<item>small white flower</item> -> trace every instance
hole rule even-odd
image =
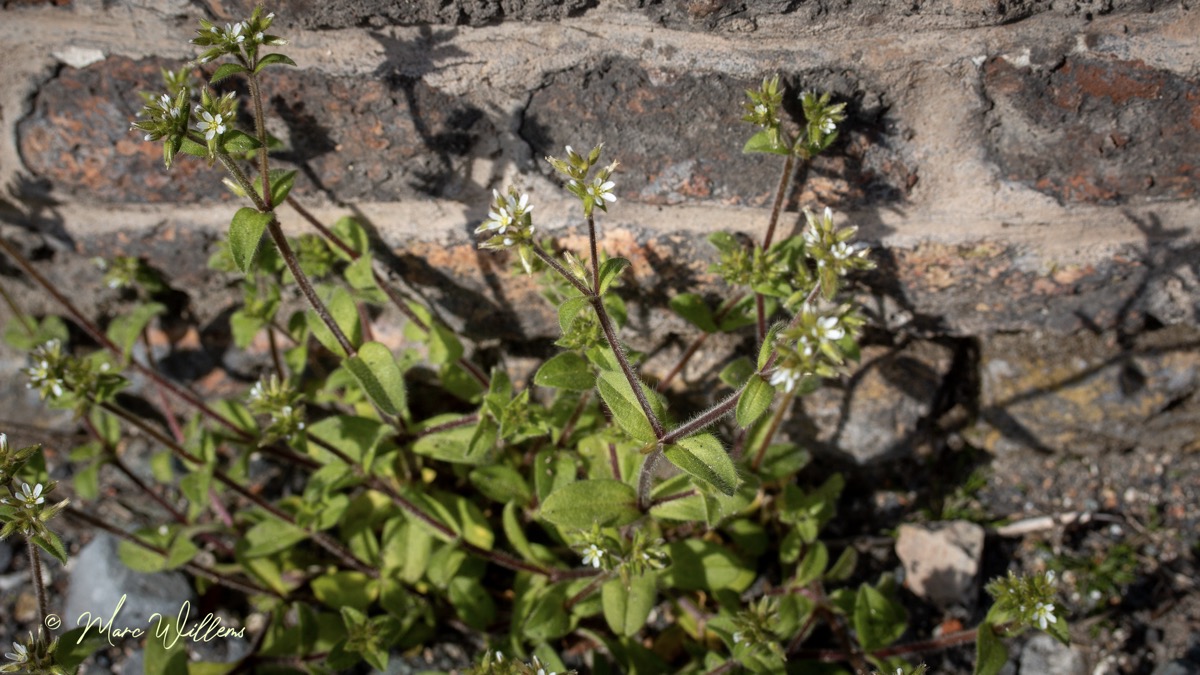
[[[732,634],[732,639],[734,644],[738,644],[742,642],[744,636],[742,632],[736,632]]]
[[[604,554],[604,551],[594,544],[591,544],[584,549],[583,558],[583,563],[598,569],[601,565],[601,560]]]
[[[1055,624],[1057,620],[1053,613],[1055,609],[1054,604],[1045,604],[1038,602],[1035,606],[1033,612],[1033,617],[1037,622],[1041,630],[1046,631],[1049,624]]]
[[[803,373],[793,369],[782,367],[776,367],[769,380],[770,384],[777,386],[781,384],[784,386],[784,391],[788,393],[792,392],[803,378]]]
[[[615,202],[617,199],[612,191],[616,184],[612,181],[606,181],[602,182],[598,177],[587,187],[587,194],[597,203],[602,201],[610,203]]]
[[[9,449],[7,435],[3,433],[0,433],[0,454],[7,453]]]
[[[22,484],[22,495],[18,495],[28,509],[44,503],[45,499],[42,495],[43,489],[43,485],[38,483],[32,490],[27,482]]]
[[[814,331],[817,338],[820,342],[836,341],[842,339],[845,335],[844,329],[840,327],[838,318],[833,316],[827,316],[817,320]]]
[[[765,117],[768,113],[768,109],[766,105],[761,103],[756,105],[754,109],[755,114],[761,117]]]
[[[824,118],[819,125],[820,130],[825,134],[830,134],[836,129],[836,125],[834,121],[830,118]]]
[[[498,663],[502,663],[504,659],[503,653],[501,651],[497,650],[496,652],[495,650],[495,658],[497,662]]]
[[[28,659],[28,655],[26,647],[22,644],[18,642],[13,642],[13,652],[6,653],[5,656],[7,659],[16,663],[25,663]]]
[[[165,536],[169,534],[169,528],[164,524],[160,525],[157,531],[160,536]]]
[[[264,400],[265,394],[262,382],[260,381],[253,386],[249,393],[249,399],[253,402],[258,402]]]
[[[264,33],[260,31],[255,34],[254,38],[255,42],[259,42],[260,43],[263,41],[264,37]]]
[[[1052,569],[1046,572],[1045,578],[1047,583],[1053,585],[1056,580],[1056,574]]]
[[[200,110],[201,121],[196,124],[197,130],[204,132],[206,140],[213,140],[214,137],[225,133],[226,128],[222,114],[213,115],[209,112],[205,110]]]

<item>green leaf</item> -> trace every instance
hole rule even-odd
[[[720,441],[711,434],[705,433],[683,439],[665,448],[664,454],[671,463],[695,478],[714,487],[730,497],[735,493],[740,482],[734,463]]]
[[[148,631],[144,652],[144,672],[148,675],[188,675],[188,652],[185,641],[174,639],[186,628],[178,625],[176,617],[166,616],[153,623],[153,631]]]
[[[165,564],[165,569],[176,569],[192,561],[200,550],[184,532],[177,533],[168,550],[168,554]]]
[[[367,342],[358,349],[357,355],[346,360],[344,365],[355,377],[371,401],[388,415],[407,415],[406,391],[402,372],[390,350],[379,342]]]
[[[370,249],[370,242],[368,234],[361,224],[353,218],[347,216],[338,220],[331,229],[336,237],[359,256],[369,253]],[[333,245],[330,250],[343,259],[348,261],[352,258],[339,246]]]
[[[705,333],[714,333],[718,331],[718,327],[714,319],[712,311],[700,295],[692,293],[685,293],[671,298],[670,307],[674,312]]]
[[[239,544],[245,547],[241,552],[245,558],[254,558],[267,556],[285,550],[306,539],[310,536],[307,532],[289,523],[271,517],[260,522],[248,530]]]
[[[656,581],[657,574],[653,572],[644,572],[630,578],[630,585],[627,587],[622,579],[618,578],[611,579],[604,584],[601,590],[603,613],[609,626],[617,635],[632,636],[642,628],[655,604],[657,598]]]
[[[650,422],[644,414],[639,402],[623,373],[615,371],[606,371],[599,374],[597,386],[601,396],[619,427],[633,438],[644,443],[652,442],[657,439]],[[651,405],[652,410],[661,421],[663,415],[663,407],[658,395],[639,381],[639,384]]]
[[[793,583],[797,586],[805,586],[811,582],[819,579],[825,570],[829,559],[828,550],[824,542],[818,541],[809,547],[797,570]]]
[[[55,665],[69,672],[76,672],[82,661],[100,649],[108,647],[106,640],[98,633],[91,631],[90,637],[85,637],[89,631],[86,627],[78,627],[67,632],[59,637],[58,647],[55,652]]]
[[[495,620],[496,608],[491,595],[478,579],[468,578],[460,576],[452,580],[448,588],[448,598],[457,611],[463,622],[477,630],[484,630]]]
[[[736,419],[739,427],[747,428],[759,419],[769,408],[775,396],[775,389],[762,375],[754,374],[747,382],[738,402],[736,410]]]
[[[547,497],[540,507],[540,517],[559,527],[569,529],[589,529],[595,522],[604,527],[615,527],[630,523],[638,519],[641,514],[637,507],[637,497],[635,489],[626,483],[610,479],[599,479],[574,482],[556,490]]]
[[[226,153],[233,155],[237,155],[251,152],[258,149],[261,145],[257,138],[235,129],[228,132],[221,138],[223,149]]]
[[[723,231],[717,231],[709,235],[707,239],[713,246],[723,253],[733,253],[743,248],[739,241],[730,233]]]
[[[65,343],[69,338],[67,326],[61,318],[52,314],[43,318],[40,323],[32,317],[25,317],[25,322],[15,318],[9,322],[4,333],[4,341],[14,348],[23,351],[29,351],[43,344],[52,339],[57,339]]]
[[[414,453],[447,462],[465,464],[478,464],[484,461],[487,457],[486,453],[473,452],[471,447],[477,427],[473,425],[453,428],[449,430],[423,436],[416,441],[411,448]]]
[[[289,170],[273,169],[270,172],[271,205],[277,206],[283,203],[286,199],[293,187],[297,173],[297,170]],[[261,198],[262,196],[262,186],[261,181],[255,181],[255,187]]]
[[[337,287],[324,299],[330,315],[353,346],[362,342],[362,329],[358,312],[354,299],[344,288]],[[343,357],[347,355],[329,328],[314,310],[310,309],[305,312],[306,323],[315,337],[330,351]]]
[[[600,283],[599,294],[603,295],[612,284],[620,275],[625,268],[631,266],[631,262],[625,258],[619,257],[615,257],[607,260],[602,263],[599,270]]]
[[[234,75],[249,72],[247,68],[238,63],[228,62],[218,67],[210,78],[209,84],[214,85]]]
[[[68,563],[68,558],[66,550],[58,535],[51,531],[47,530],[44,535],[31,536],[31,540],[40,548],[64,565]]]
[[[755,374],[755,368],[752,361],[747,356],[741,356],[729,363],[718,375],[719,379],[725,384],[735,389],[740,388],[751,376]]]
[[[207,146],[195,142],[188,138],[183,138],[180,146],[179,151],[191,156],[207,158],[209,154]]]
[[[356,462],[363,463],[377,450],[379,444],[390,432],[390,427],[376,420],[363,417],[343,415],[333,415],[308,426],[307,431],[309,435],[333,447]],[[316,443],[308,443],[309,454],[322,463],[339,462],[333,454]]]
[[[1008,652],[1006,646],[1000,637],[996,635],[990,623],[983,623],[978,627],[976,642],[976,661],[974,675],[995,675],[1001,671],[1008,661]]]
[[[783,155],[785,156],[791,153],[790,149],[783,143],[776,143],[776,139],[767,129],[763,129],[750,138],[745,145],[743,149],[743,153],[767,153]]]
[[[502,464],[498,464],[474,469],[469,475],[469,479],[479,493],[492,500],[502,504],[513,502],[524,505],[529,503],[532,498],[532,492],[527,482],[521,474],[510,466]]]
[[[546,361],[538,370],[533,379],[534,383],[541,386],[573,390],[591,390],[595,385],[596,378],[586,360],[576,352],[563,352]]]
[[[231,222],[229,233],[230,250],[233,258],[239,269],[244,274],[249,274],[253,268],[253,263],[259,249],[265,229],[274,218],[273,213],[262,213],[253,208],[243,207],[236,212]]]
[[[748,588],[755,578],[755,571],[745,566],[731,551],[715,543],[698,539],[687,539],[667,544],[671,565],[664,572],[664,581],[670,586],[679,590],[705,590],[713,592],[729,589],[739,593]]]
[[[263,56],[259,61],[255,68],[255,73],[261,72],[265,68],[274,65],[287,65],[295,67],[296,63],[291,59],[283,54],[275,53],[271,53]]]
[[[825,575],[826,581],[831,582],[845,581],[850,578],[856,567],[858,556],[857,550],[852,546],[848,546],[833,564],[829,568]]]
[[[563,582],[553,585],[537,596],[533,601],[522,631],[522,638],[538,641],[555,639],[567,634],[571,628],[571,614],[562,607],[566,601],[567,583]]]
[[[454,332],[443,326],[435,323],[429,334],[429,358],[435,364],[442,364],[454,362],[461,358],[464,352],[463,346]]]
[[[558,319],[561,331],[564,335],[568,333],[576,318],[583,309],[590,306],[590,301],[588,297],[582,296],[576,296],[565,301],[558,307]]]
[[[123,564],[133,571],[144,573],[155,573],[165,569],[165,558],[161,555],[129,541],[123,540],[118,544],[118,556]],[[165,548],[167,543],[165,536],[161,536],[155,530],[143,529],[133,533],[140,539],[148,544]]]
[[[310,583],[313,593],[319,601],[336,610],[347,606],[363,612],[378,596],[378,584],[373,582],[366,574],[356,571],[340,571],[323,575],[314,579]]]
[[[107,337],[122,349],[122,361],[128,361],[131,350],[143,331],[153,318],[166,312],[166,307],[160,303],[152,302],[136,306],[131,313],[117,317],[111,323],[106,332]]]
[[[901,605],[876,588],[864,583],[859,589],[855,599],[853,617],[853,623],[863,650],[869,652],[887,646],[902,636],[905,630],[907,618],[905,611]]]

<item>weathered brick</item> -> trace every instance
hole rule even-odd
[[[1167,268],[1158,266],[1141,254],[1115,255],[1101,263],[1058,266],[1030,255],[1030,251],[1017,246],[995,242],[978,242],[960,245],[925,243],[914,247],[879,249],[872,254],[879,267],[865,278],[875,293],[892,298],[913,317],[913,327],[938,334],[975,335],[997,332],[1045,330],[1061,334],[1086,329],[1107,329],[1139,325],[1144,320],[1142,302]]]
[[[1151,11],[1172,4],[1174,0],[1078,0],[1074,2],[1055,2],[1051,0],[938,0],[922,2],[898,2],[894,0],[723,0],[632,0],[632,5],[643,9],[653,19],[675,29],[710,30],[737,32],[754,29],[759,19],[781,16],[794,16],[798,24],[811,24],[817,22],[852,23],[865,26],[894,24],[899,21],[915,27],[973,28],[1011,23],[1047,12],[1088,20],[1116,12],[1122,13]]]
[[[322,187],[338,199],[392,200],[422,194],[444,195],[455,191],[461,164],[481,138],[491,137],[495,130],[481,112],[416,80],[361,77],[335,77],[314,71],[275,71],[264,80],[270,129],[290,142],[288,149],[277,154],[282,164],[302,168],[311,180],[298,183],[297,195]],[[209,169],[204,162],[181,156],[168,174],[162,166],[160,145],[145,142],[128,128],[141,104],[136,92],[160,88],[160,69],[178,64],[156,59],[138,61],[110,58],[83,69],[66,68],[38,91],[32,114],[17,125],[18,145],[28,170],[76,198],[106,202],[191,202],[230,198],[220,183],[221,172]],[[252,126],[243,109],[242,127]]]
[[[980,370],[982,378],[981,422],[976,439],[991,451],[1004,451],[1019,447],[1083,454],[1138,448],[1172,452],[1197,448],[1194,393],[1200,388],[1200,356],[1196,350],[1198,336],[1194,327],[1177,326],[1144,334],[1124,347],[1115,337],[1083,333],[1072,336],[1000,335],[983,341]]]
[[[266,2],[269,8],[287,10],[278,12],[283,25],[299,25],[308,29],[334,29],[367,26],[436,24],[477,26],[504,21],[552,21],[575,15],[597,4],[597,0],[408,0],[401,2],[390,0],[295,0],[288,2]],[[256,4],[256,0],[236,0],[225,4],[233,15],[248,14]]]
[[[992,158],[1009,179],[1028,185],[1065,203],[1123,203],[1195,198],[1200,180],[1200,108],[1200,81],[1149,66],[1143,62],[1072,55],[1050,68],[1018,67],[1005,58],[992,58],[984,67],[984,92],[995,105],[989,115],[987,145]]]
[[[729,204],[769,205],[778,182],[783,159],[774,155],[744,155],[740,149],[755,130],[741,120],[745,90],[758,84],[716,74],[649,72],[637,62],[614,58],[594,67],[582,67],[551,75],[530,100],[520,132],[538,155],[562,155],[566,144],[584,150],[603,140],[607,157],[621,161],[620,195],[643,203],[662,204],[709,200]],[[790,76],[786,105],[793,105],[800,87],[832,92],[837,100],[849,102],[850,119],[842,125],[846,131],[830,150],[815,161],[797,201],[842,207],[884,204],[903,200],[916,180],[916,173],[897,149],[903,145],[885,116],[881,97],[850,72],[816,71]]]

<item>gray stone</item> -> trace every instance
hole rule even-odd
[[[1200,665],[1191,660],[1177,659],[1172,661],[1161,664],[1152,672],[1152,675],[1200,675]]]
[[[1086,675],[1088,671],[1084,656],[1074,647],[1062,644],[1047,634],[1037,634],[1025,644],[1020,657],[1020,675]]]
[[[70,581],[63,616],[64,627],[74,628],[83,613],[90,613],[92,618],[102,618],[106,626],[120,603],[120,610],[112,626],[145,629],[154,613],[172,617],[178,616],[182,605],[186,601],[195,602],[194,594],[185,576],[177,572],[146,574],[131,571],[118,558],[118,541],[112,536],[100,533],[74,557],[69,566]]]
[[[938,395],[953,363],[953,350],[939,343],[919,341],[901,348],[867,347],[862,350],[861,365],[846,379],[844,387],[827,386],[800,400],[804,414],[798,417],[798,429],[790,430],[794,436],[820,450],[847,455],[860,465],[867,465],[910,453],[921,441],[922,426],[935,411]]]
[[[919,597],[923,598],[944,609],[957,606],[971,608],[977,595],[978,575],[984,540],[984,530],[979,525],[964,521],[954,522],[926,525],[900,525],[896,547],[896,552],[904,566],[906,587]]]

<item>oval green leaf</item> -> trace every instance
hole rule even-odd
[[[677,444],[667,446],[664,453],[668,460],[673,464],[693,477],[710,485],[726,495],[733,496],[740,482],[734,463],[718,439],[711,434],[705,433],[680,440]]]
[[[637,507],[637,497],[635,489],[626,483],[610,479],[600,479],[574,482],[557,489],[546,498],[540,509],[540,516],[545,520],[561,528],[586,530],[596,523],[603,527],[626,525],[638,519],[641,514]]]
[[[358,381],[363,390],[375,405],[389,415],[402,415],[407,413],[407,403],[405,386],[402,372],[390,350],[379,342],[369,342],[362,345],[355,356],[346,360],[345,365]]]

